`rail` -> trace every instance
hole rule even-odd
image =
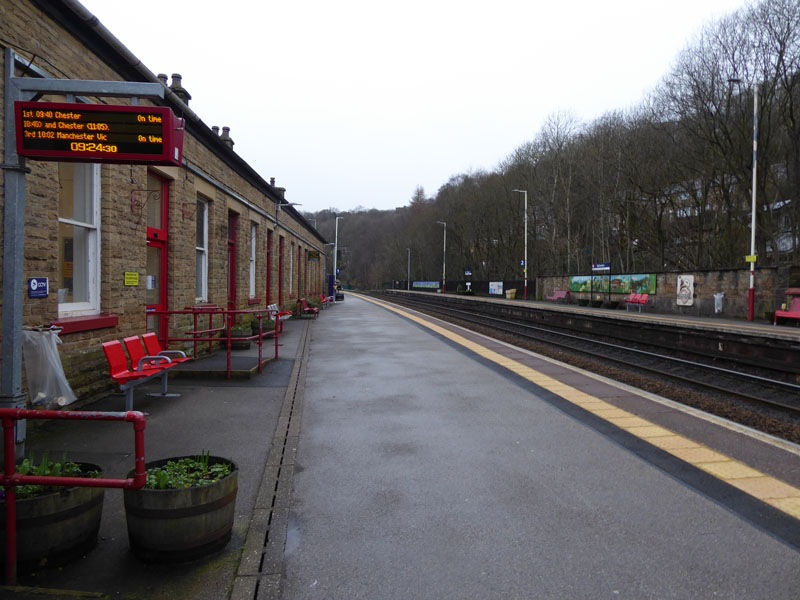
[[[138,489],[144,487],[146,478],[144,442],[145,416],[139,411],[119,412],[65,411],[31,410],[6,408],[0,410],[0,417],[3,427],[4,469],[0,481],[5,488],[5,520],[6,530],[5,549],[6,553],[5,576],[7,585],[16,585],[17,571],[16,490],[16,486],[25,485],[66,486]],[[15,425],[17,421],[26,419],[105,421],[119,421],[132,422],[134,429],[134,448],[135,465],[133,478],[117,479],[21,475],[16,473],[15,452]]]
[[[227,378],[231,377],[231,348],[233,342],[242,341],[255,341],[258,346],[258,372],[262,373],[263,347],[263,337],[274,337],[274,357],[278,359],[279,349],[279,333],[277,325],[277,311],[269,309],[226,310],[216,306],[194,306],[179,310],[156,311],[148,312],[148,316],[159,315],[164,316],[164,332],[170,332],[169,322],[172,315],[192,315],[193,321],[193,329],[185,332],[185,336],[171,336],[167,333],[162,339],[163,348],[169,348],[171,342],[193,342],[194,356],[196,357],[199,343],[208,342],[208,350],[210,355],[213,350],[213,344],[225,342],[227,357]],[[238,316],[249,316],[257,318],[259,333],[250,336],[238,337],[232,337],[230,332]],[[276,322],[276,326],[274,330],[263,332],[263,320],[265,316]],[[201,317],[208,315],[208,326],[204,329],[199,329]],[[216,316],[222,317],[222,324],[215,326],[214,321]],[[216,337],[220,332],[224,333],[224,337]]]

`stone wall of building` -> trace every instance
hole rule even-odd
[[[266,178],[254,174],[220,138],[219,143],[201,122],[186,130],[183,150],[185,167],[151,167],[140,165],[105,165],[101,166],[100,281],[100,312],[115,317],[117,322],[62,334],[60,352],[65,372],[82,405],[113,389],[100,345],[106,341],[143,333],[146,329],[147,283],[147,239],[146,206],[148,171],[168,181],[167,309],[176,311],[195,304],[197,199],[209,200],[208,243],[208,304],[228,307],[228,212],[238,215],[236,238],[236,309],[262,309],[273,302],[290,309],[299,293],[312,298],[324,289],[323,262],[309,263],[306,259],[309,251],[325,252],[324,241],[304,220],[293,217],[293,210],[284,208],[277,217],[276,203],[283,201],[283,191],[266,183]],[[83,42],[31,1],[23,0],[0,3],[0,37],[13,51],[51,78],[122,81],[126,78],[109,65],[120,59],[94,55]],[[26,277],[49,277],[50,283],[58,280],[58,197],[59,189],[58,162],[27,160],[30,173],[26,176],[24,269]],[[72,315],[59,314],[58,298],[52,283],[49,298],[24,300],[23,326],[48,326]],[[250,298],[249,285],[251,223],[257,224],[255,298]],[[170,333],[174,338],[187,329],[191,317],[172,316]],[[278,298],[279,278],[278,238],[284,237],[282,296]],[[124,285],[124,273],[139,273],[139,285]],[[267,287],[267,254],[271,254],[269,291]],[[125,104],[130,101],[116,98],[104,101]],[[0,102],[5,102],[5,84],[0,89]],[[21,68],[17,68],[16,76],[31,76]],[[47,95],[42,100],[60,101],[64,99]],[[0,198],[0,211],[5,203],[5,191]],[[0,171],[0,184],[5,185],[4,172]],[[266,244],[272,230],[272,249]],[[0,110],[0,126],[4,116]]]

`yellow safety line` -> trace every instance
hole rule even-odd
[[[692,465],[795,518],[800,519],[800,489],[761,472],[675,432],[654,424],[631,413],[561,382],[509,358],[501,355],[436,324],[388,304],[363,296],[359,297],[405,317],[464,347],[484,358],[499,365],[639,438]]]

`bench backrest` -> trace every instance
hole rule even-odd
[[[649,296],[648,294],[640,294],[639,303],[644,304],[646,304],[647,301]]]
[[[309,308],[308,307],[308,306],[306,298],[301,298],[300,301],[301,305],[304,310]]]
[[[123,339],[124,344],[130,358],[133,369],[137,369],[141,359],[146,356],[142,342],[138,336],[131,336]]]
[[[566,298],[568,291],[558,290],[554,292],[554,297],[560,299]]]
[[[787,311],[788,312],[796,313],[800,313],[800,297],[794,297]]]
[[[128,372],[129,369],[128,360],[123,350],[122,344],[117,340],[102,343],[103,350],[108,362],[111,376],[113,377],[117,374]]]
[[[156,334],[154,332],[150,332],[142,335],[142,341],[146,347],[147,355],[152,356],[157,356],[162,350]]]

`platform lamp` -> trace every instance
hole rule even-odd
[[[334,286],[338,278],[338,221],[344,217],[337,216],[335,219],[335,231],[334,254]],[[336,290],[334,290],[334,304],[336,301]]]
[[[407,248],[407,291],[410,291],[410,248]]]
[[[328,248],[326,247],[333,246],[334,246],[334,242],[324,243],[325,249],[325,255],[326,259],[325,268],[326,273],[325,274],[327,279],[328,273],[327,274],[328,263],[327,259],[328,255]],[[331,295],[335,297],[335,290],[333,290],[333,294],[329,294],[327,295]],[[334,275],[334,283],[335,281],[335,273]],[[330,289],[327,291],[331,291]]]
[[[435,223],[443,225],[443,261],[442,284],[442,294],[446,293],[446,222],[438,221]]]
[[[524,300],[528,300],[528,250],[528,222],[527,199],[527,190],[514,189],[513,192],[522,193],[524,196],[524,214],[523,218],[524,224],[524,262],[523,266],[524,282]]]
[[[750,255],[746,258],[750,265],[750,274],[748,296],[748,321],[754,321],[754,315],[755,291],[754,286],[756,254],[756,209],[757,163],[758,123],[758,107],[759,87],[759,83],[751,83],[754,93],[753,116],[753,142],[752,165],[752,195],[751,218],[751,236]],[[732,84],[743,84],[742,80],[738,78],[731,78],[727,81]]]

